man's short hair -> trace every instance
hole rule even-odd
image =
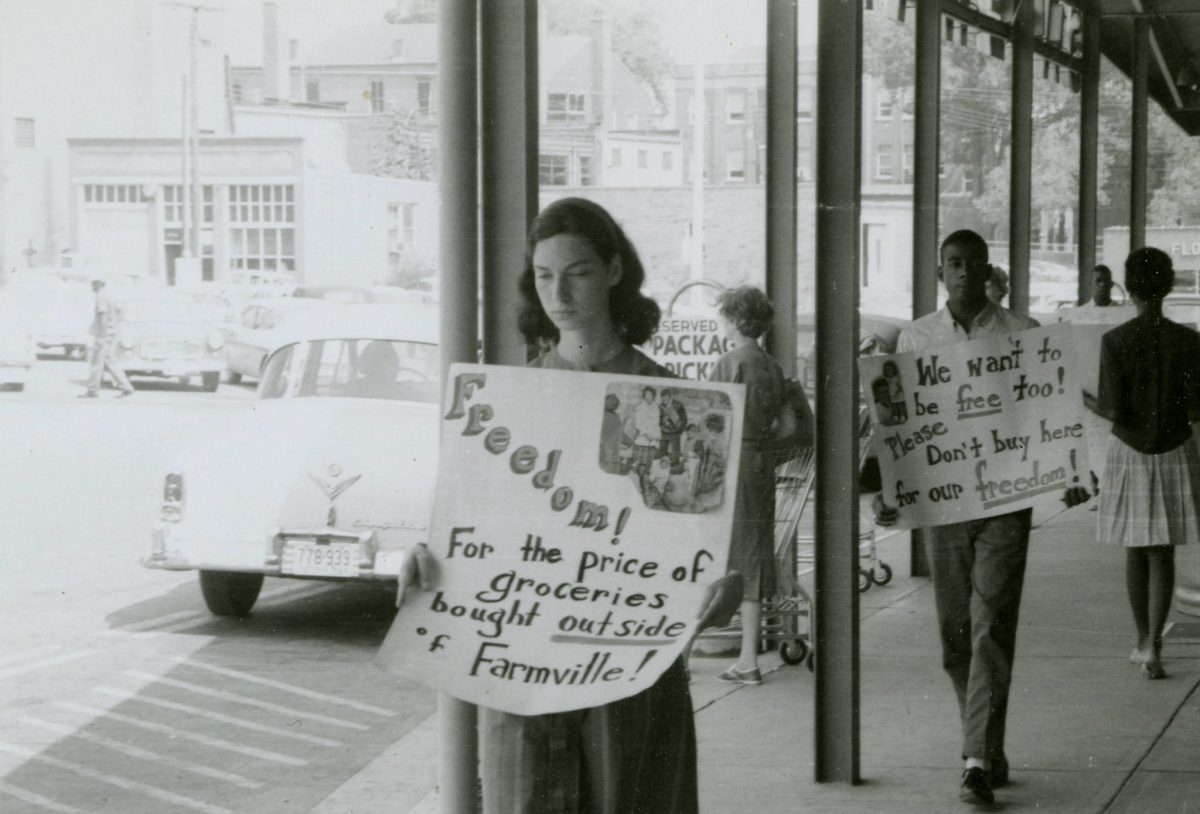
[[[988,246],[983,237],[973,230],[967,229],[961,229],[953,232],[944,239],[939,250],[939,259],[944,256],[946,248],[951,245],[960,245],[968,247],[979,253],[983,262],[988,262]]]
[[[1094,273],[1103,273],[1112,280],[1112,271],[1107,265],[1103,264],[1099,264],[1094,267]]]

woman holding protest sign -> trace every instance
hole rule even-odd
[[[527,716],[483,708],[480,715],[484,811],[490,814],[561,812],[572,814],[688,814],[698,811],[695,734],[691,699],[682,660],[675,661],[652,687],[622,700],[583,710]],[[673,378],[672,374],[635,348],[651,337],[661,316],[657,304],[639,291],[646,275],[633,245],[607,211],[591,201],[570,197],[551,204],[536,217],[528,238],[526,267],[518,282],[523,304],[516,324],[531,345],[549,345],[530,365],[540,368]],[[742,594],[741,578],[734,574],[709,585],[699,616],[701,628],[729,618]],[[406,560],[399,579],[398,605],[414,585],[428,591],[437,580],[433,554],[419,545]]]
[[[1191,441],[1190,423],[1200,419],[1200,335],[1164,317],[1162,301],[1173,287],[1174,271],[1169,255],[1149,246],[1132,252],[1126,260],[1126,289],[1138,311],[1135,318],[1104,334],[1102,339],[1098,395],[1085,394],[1085,405],[1113,423],[1100,493],[1098,524],[1098,540],[1126,545],[1126,584],[1138,637],[1129,658],[1148,679],[1165,677],[1161,659],[1162,635],[1174,593],[1174,548],[1200,536],[1200,455]]]

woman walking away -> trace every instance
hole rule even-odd
[[[1162,635],[1174,592],[1174,548],[1200,536],[1200,456],[1191,442],[1190,422],[1200,419],[1200,338],[1195,331],[1170,321],[1162,313],[1163,298],[1172,290],[1174,274],[1170,257],[1156,248],[1142,248],[1131,253],[1126,261],[1126,287],[1139,315],[1103,335],[1098,396],[1084,395],[1086,406],[1113,423],[1099,499],[1098,540],[1126,545],[1126,584],[1138,638],[1129,658],[1147,679],[1163,678]]]
[[[719,319],[734,347],[718,360],[709,378],[713,382],[745,383],[746,395],[738,482],[734,512],[734,526],[727,569],[740,572],[746,581],[740,610],[742,630],[740,655],[735,663],[718,677],[723,682],[756,685],[762,682],[758,659],[763,599],[775,593],[774,519],[775,505],[774,466],[760,448],[775,433],[785,402],[785,383],[781,367],[757,342],[771,325],[774,307],[762,291],[748,285],[722,292],[718,301]]]

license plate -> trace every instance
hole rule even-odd
[[[287,541],[282,552],[281,565],[281,573],[287,574],[311,576],[353,577],[358,575],[358,553],[359,547],[357,543],[333,543],[321,544],[310,541]]]

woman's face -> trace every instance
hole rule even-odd
[[[610,322],[609,305],[610,289],[620,280],[620,268],[616,262],[606,263],[599,257],[589,242],[574,235],[564,233],[539,241],[535,246],[532,259],[535,286],[541,305],[551,320],[560,331],[576,331]]]

